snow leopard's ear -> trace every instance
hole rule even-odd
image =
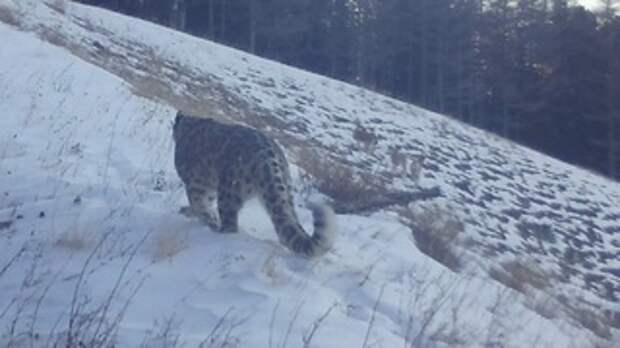
[[[176,128],[181,120],[182,118],[186,117],[183,113],[183,112],[179,110],[176,115],[174,122],[173,128]]]

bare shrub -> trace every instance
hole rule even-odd
[[[424,156],[414,155],[409,155],[403,152],[397,148],[390,148],[389,153],[391,164],[393,171],[403,174],[414,181],[418,181],[420,177],[423,166],[424,160]]]
[[[445,277],[450,275],[450,271],[444,271],[432,278],[425,277],[429,274],[430,269],[412,269],[407,272],[406,282],[402,283],[404,287],[399,312],[399,326],[402,328],[403,347],[424,347],[429,346],[429,340],[446,343],[450,345],[458,345],[464,341],[465,333],[459,326],[459,316],[464,302],[461,297],[455,292],[460,284],[471,279],[466,275],[461,275],[452,283],[445,282]]]
[[[283,336],[277,345],[274,345],[274,328],[278,310],[280,302],[278,301],[275,305],[271,316],[269,326],[269,330],[268,347],[271,348],[275,347],[280,348],[284,348],[289,347],[288,342],[292,332],[293,328],[296,323],[301,309],[304,304],[304,300],[300,300],[298,301],[289,317],[287,317],[288,325],[286,329],[283,334]],[[302,336],[302,342],[305,340]],[[310,343],[312,339],[310,336]]]
[[[365,151],[369,152],[373,152],[375,147],[378,143],[379,138],[373,131],[373,130],[365,127],[358,121],[355,123],[356,127],[353,131],[353,139],[359,142],[362,146]]]
[[[13,265],[15,264],[24,253],[26,250],[26,246],[24,245],[7,261],[0,267],[0,277]]]
[[[411,163],[409,163],[408,171],[409,177],[415,181],[419,180],[421,175],[425,159],[425,157],[420,155],[416,156],[412,156],[411,159]]]
[[[198,348],[215,348],[240,347],[240,339],[235,332],[238,328],[244,324],[247,318],[235,318],[231,315],[233,310],[230,307],[219,319],[217,323],[211,328],[211,330],[205,339],[199,344]]]
[[[527,264],[518,260],[513,260],[500,263],[498,267],[492,267],[489,271],[489,275],[494,279],[513,289],[522,293],[526,293],[528,286],[536,289],[543,290],[551,286],[550,281],[553,277],[549,274],[535,265],[533,264]]]
[[[408,209],[401,213],[401,217],[411,230],[419,250],[451,269],[456,271],[461,268],[461,261],[456,249],[456,244],[457,238],[465,229],[463,222],[454,216],[454,213],[446,207],[442,207],[436,204],[434,204],[420,211],[415,211]]]
[[[155,320],[152,329],[147,330],[144,338],[139,348],[160,347],[173,348],[182,347],[183,343],[180,339],[181,336],[179,332],[181,326],[181,322],[173,317],[175,316],[172,316],[161,319],[163,320]]]
[[[400,169],[401,171],[406,172],[407,170],[408,165],[407,160],[407,155],[405,155],[405,153],[400,151],[400,150],[395,148],[391,148],[389,152],[390,152],[390,159],[392,162],[392,168],[397,171]]]
[[[307,332],[302,336],[303,348],[307,348],[311,347],[312,341],[314,336],[318,330],[323,324],[332,311],[338,304],[335,302],[318,318],[314,321],[311,328],[307,330]]]
[[[368,347],[368,341],[373,327],[377,312],[378,307],[381,301],[385,288],[385,283],[381,288],[375,302],[370,320],[369,320],[362,347],[364,348]]]
[[[390,159],[392,163],[392,168],[396,171],[407,172],[408,166],[408,161],[407,157],[405,153],[396,148],[391,148],[389,151]]]
[[[120,322],[128,306],[142,284],[133,282],[126,276],[129,266],[144,239],[127,249],[124,263],[108,294],[100,300],[95,301],[86,290],[90,274],[101,265],[96,260],[112,232],[107,232],[88,255],[78,274],[64,280],[75,279],[75,283],[65,312],[60,315],[53,326],[42,333],[39,327],[40,311],[51,288],[58,285],[62,272],[52,272],[42,267],[44,248],[43,243],[28,248],[24,247],[14,255],[2,269],[7,269],[17,260],[24,261],[22,254],[28,251],[30,258],[30,264],[25,271],[20,289],[6,307],[0,311],[0,318],[6,318],[8,323],[1,337],[11,346],[44,346],[73,348],[77,347],[114,347],[117,332]],[[47,341],[42,343],[42,337],[47,337]],[[122,291],[125,296],[119,299]]]
[[[137,243],[128,249],[126,259],[106,297],[101,302],[97,303],[84,290],[88,281],[87,277],[90,273],[95,256],[100,252],[112,232],[108,232],[100,240],[86,259],[78,276],[73,292],[69,309],[67,326],[61,333],[56,335],[52,331],[51,336],[57,336],[53,346],[63,346],[68,348],[79,347],[99,347],[104,348],[115,346],[117,332],[121,321],[129,305],[141,287],[143,280],[132,286],[126,277],[129,266],[148,236],[148,233]],[[118,295],[123,290],[128,290],[129,294],[118,307],[114,305],[118,300]]]

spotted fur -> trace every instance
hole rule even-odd
[[[299,223],[294,208],[289,167],[281,148],[272,140],[259,131],[243,126],[225,124],[211,119],[192,116],[178,111],[172,132],[175,142],[175,167],[184,184],[190,205],[181,209],[181,213],[190,216],[197,216],[216,231],[228,233],[237,231],[238,214],[244,202],[257,195],[269,214],[274,225],[280,242],[294,252],[308,257],[312,257],[324,254],[333,245],[334,223],[334,212],[326,205],[310,205],[314,219],[314,235],[308,235]]]

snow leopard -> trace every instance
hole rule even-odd
[[[310,235],[306,233],[300,224],[294,206],[289,166],[281,147],[273,140],[260,131],[244,126],[223,123],[210,118],[195,116],[178,110],[173,126],[173,137],[175,145],[174,160],[176,170],[184,185],[189,205],[181,208],[179,212],[187,216],[198,217],[215,231],[223,233],[238,232],[238,213],[246,201],[257,196],[268,213],[275,228],[279,241],[295,253],[310,258],[321,255],[330,250],[333,244],[335,215],[331,208],[324,204],[309,204],[314,220],[314,233]]]

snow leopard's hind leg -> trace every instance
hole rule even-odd
[[[233,233],[238,232],[238,215],[244,200],[241,194],[241,189],[238,182],[233,182],[233,176],[229,176],[221,182],[218,188],[218,202],[217,204],[219,217],[221,224],[219,232],[224,233]]]

